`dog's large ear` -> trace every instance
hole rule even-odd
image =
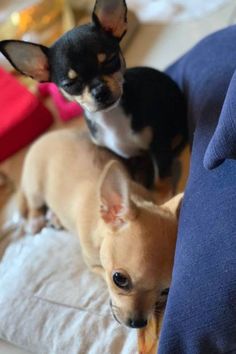
[[[120,227],[125,224],[129,220],[135,219],[136,214],[136,210],[130,198],[130,185],[128,176],[125,170],[121,166],[118,162],[113,160],[107,164],[104,170],[99,187],[100,209],[101,216],[105,223],[109,225],[112,229],[116,229]]]
[[[50,80],[49,68],[48,57],[48,53],[49,49],[47,47],[37,44],[22,41],[14,40],[6,40],[0,42],[0,50],[3,54],[9,61],[17,71],[36,80],[40,82],[45,82]]]
[[[106,32],[110,33],[119,40],[121,40],[125,34],[127,30],[127,8],[125,0],[96,0],[96,1],[92,17],[95,24],[103,28]]]
[[[180,210],[184,194],[185,193],[180,193],[178,194],[162,205],[166,208],[169,209],[174,216],[178,219],[179,217]]]

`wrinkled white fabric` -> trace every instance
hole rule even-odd
[[[126,354],[137,353],[137,336],[136,332],[118,324],[113,318],[110,312],[108,293],[104,281],[89,271],[83,261],[78,239],[66,232],[44,229],[41,234],[34,236],[28,236],[9,245],[0,264],[0,338],[4,339],[34,353],[47,354]]]

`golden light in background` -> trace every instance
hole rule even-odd
[[[14,12],[7,18],[2,22],[0,22],[0,39],[8,39],[12,38],[17,39],[27,38],[27,41],[31,39],[46,44],[50,44],[57,38],[61,35],[62,31],[61,19],[64,0],[37,0],[34,5],[28,7],[18,12]]]
[[[11,21],[14,26],[18,26],[20,22],[20,14],[17,12],[13,12],[15,13],[12,13],[10,17]]]

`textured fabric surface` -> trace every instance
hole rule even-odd
[[[172,66],[168,70],[169,74],[176,80],[183,89],[188,99],[189,124],[193,142],[190,172],[180,217],[180,223],[176,251],[172,285],[169,295],[160,341],[159,354],[195,354],[236,353],[236,202],[236,162],[232,160],[227,160],[217,168],[211,171],[206,170],[203,165],[204,154],[217,125],[227,91],[236,67],[236,27],[234,26],[209,36],[202,41]]]
[[[209,169],[212,169],[220,165],[226,159],[236,159],[236,71],[231,80],[224,103],[217,127],[209,144],[204,157],[204,166]]]
[[[65,232],[44,229],[42,233],[33,237],[29,236],[11,244],[7,249],[0,265],[0,337],[12,343],[33,353],[46,354],[128,354],[136,353],[137,347],[137,337],[136,332],[118,324],[112,317],[109,306],[109,298],[105,283],[98,276],[91,273],[83,262],[78,239]]]

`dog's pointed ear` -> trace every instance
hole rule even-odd
[[[185,193],[180,193],[178,194],[162,205],[166,208],[167,208],[178,220],[181,207],[184,194]]]
[[[99,26],[119,40],[121,40],[125,34],[127,30],[127,8],[125,0],[96,0],[96,1],[92,17],[94,23]]]
[[[136,217],[136,209],[132,202],[130,198],[130,185],[128,176],[126,172],[118,162],[113,160],[106,165],[103,173],[101,179],[99,189],[100,211],[101,216],[105,223],[110,226],[113,230],[117,229],[126,223],[127,221],[132,220]]]
[[[6,40],[0,42],[0,52],[6,57],[16,70],[23,74],[32,78],[40,82],[45,82],[50,80],[49,65],[48,56],[49,48],[41,45],[22,41],[14,40]]]

